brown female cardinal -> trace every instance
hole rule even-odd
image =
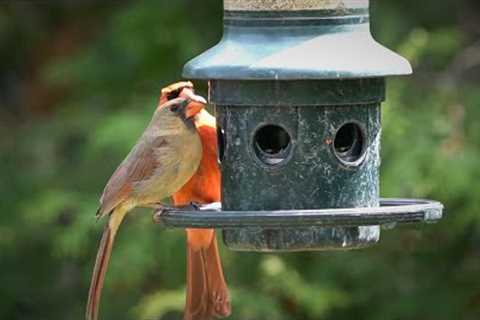
[[[97,214],[98,217],[109,216],[109,220],[104,230],[97,255],[89,292],[86,314],[86,320],[96,320],[98,316],[98,310],[101,292],[114,240],[119,226],[127,213],[135,207],[154,207],[163,199],[170,196],[181,188],[192,176],[196,172],[202,157],[202,144],[194,122],[196,117],[204,107],[206,102],[202,97],[194,95],[192,90],[167,102],[159,104],[150,123],[132,150],[115,171],[105,187]]]
[[[214,229],[187,229],[187,293],[184,320],[207,320],[213,317],[227,317],[231,312],[229,293],[224,277]],[[174,204],[178,206],[187,205],[191,203],[211,203],[220,201],[221,187],[220,171],[217,164],[217,139],[215,118],[204,109],[197,114],[194,122],[200,137],[203,149],[202,159],[196,172],[186,184],[173,195]],[[194,95],[193,86],[190,82],[179,82],[162,90],[163,96],[167,99],[183,95],[190,96]]]

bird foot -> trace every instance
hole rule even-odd
[[[200,210],[201,208],[200,204],[196,202],[190,202],[190,205],[186,207],[190,207],[194,210]]]
[[[166,211],[173,210],[174,208],[174,207],[167,205],[166,205],[162,203],[155,203],[150,206],[150,207],[154,209],[156,211],[164,212]]]

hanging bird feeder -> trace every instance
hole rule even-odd
[[[385,99],[385,76],[411,74],[411,67],[405,59],[377,43],[370,34],[369,0],[224,0],[224,35],[219,44],[186,64],[183,74],[187,79],[209,80],[209,100],[216,110],[220,165],[222,174],[222,206],[205,206],[201,210],[175,209],[155,213],[155,220],[168,227],[222,228],[224,243],[233,250],[274,251],[328,250],[361,248],[379,241],[381,226],[393,226],[399,223],[433,222],[441,218],[443,207],[439,202],[413,199],[379,199],[379,184],[381,116],[380,104]]]

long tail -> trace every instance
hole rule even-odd
[[[187,229],[187,293],[184,320],[208,320],[213,317],[217,318],[221,318],[229,316],[231,312],[229,292],[224,277],[214,229]]]
[[[105,276],[108,266],[116,233],[127,211],[126,209],[121,206],[112,212],[108,223],[105,227],[97,254],[89,291],[86,312],[86,320],[97,320],[100,300]]]

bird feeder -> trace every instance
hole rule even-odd
[[[399,223],[433,222],[441,218],[443,206],[436,201],[407,199],[379,199],[380,138],[381,134],[381,103],[385,97],[385,76],[411,74],[411,68],[407,60],[377,43],[370,34],[369,0],[224,0],[224,36],[217,45],[186,64],[183,74],[185,78],[209,81],[209,102],[215,107],[217,123],[219,159],[222,175],[222,204],[217,208],[208,207],[201,210],[174,209],[156,215],[157,220],[170,227],[222,228],[224,243],[233,250],[269,251],[334,250],[366,247],[379,241],[381,226],[393,226]]]

